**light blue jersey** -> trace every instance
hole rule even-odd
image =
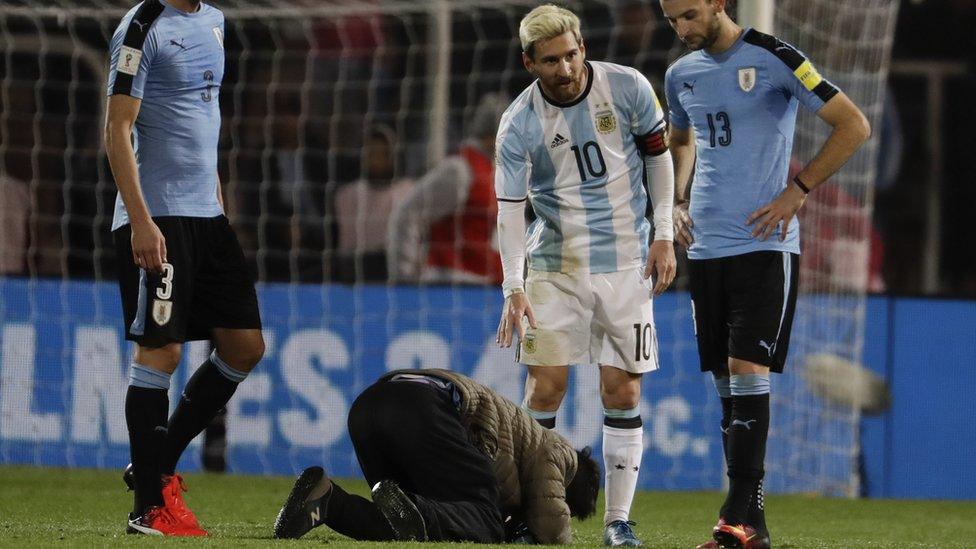
[[[218,96],[224,72],[224,53],[223,49],[224,17],[218,9],[202,3],[196,13],[187,13],[172,7],[162,0],[146,0],[128,12],[117,27],[110,44],[111,56],[107,95],[124,94],[143,100],[135,125],[135,152],[142,192],[151,216],[215,217],[223,213],[217,197],[217,148],[221,121]],[[117,195],[112,230],[130,222],[121,197]]]
[[[502,117],[496,143],[495,192],[500,201],[518,201],[528,199],[537,217],[528,230],[527,254],[529,268],[539,271],[609,273],[631,268],[646,261],[650,225],[645,216],[647,202],[644,162],[635,139],[664,128],[664,115],[654,91],[645,77],[634,69],[604,62],[587,62],[589,77],[583,94],[570,104],[558,104],[543,95],[539,82],[535,82],[518,96]]]
[[[690,259],[704,259],[724,257],[764,250],[800,253],[799,224],[796,216],[792,220],[785,241],[780,242],[778,229],[765,242],[751,236],[752,226],[746,226],[747,217],[761,206],[775,199],[786,186],[798,103],[815,112],[839,91],[835,86],[820,76],[810,62],[792,46],[753,29],[747,29],[728,50],[714,56],[701,49],[680,58],[667,70],[665,84],[672,126],[681,129],[694,128],[697,157],[689,207],[694,225],[692,231],[694,242],[687,252]]]

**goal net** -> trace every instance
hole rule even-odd
[[[831,393],[815,395],[809,389],[810,385],[853,383],[853,379],[830,380],[823,377],[843,373],[821,367],[831,356],[859,366],[862,360],[866,292],[884,290],[879,275],[881,250],[871,222],[878,157],[878,138],[873,136],[835,176],[809,197],[801,214],[801,298],[798,303],[791,346],[790,375],[778,376],[774,393],[773,430],[769,446],[770,489],[793,489],[851,496],[858,495],[859,427],[860,409],[854,404],[830,400]],[[879,136],[898,2],[886,0],[860,0],[853,2],[825,0],[787,0],[776,3],[775,28],[779,37],[800,47],[824,74],[860,107]],[[800,109],[793,153],[795,164],[807,162],[818,152],[831,129],[810,112]]]
[[[389,219],[405,220],[402,204],[415,199],[428,171],[474,162],[498,110],[532,81],[522,66],[516,26],[535,1],[225,0],[217,4],[225,13],[226,72],[220,95],[222,118],[219,167],[227,209],[257,280],[267,343],[266,358],[241,386],[227,409],[227,461],[232,472],[289,474],[314,463],[341,477],[360,474],[345,428],[345,416],[356,395],[385,370],[409,367],[448,367],[473,376],[519,402],[525,369],[515,364],[513,351],[493,346],[502,299],[491,273],[432,262],[435,230],[448,240],[461,226],[421,217],[391,228]],[[0,463],[119,468],[129,459],[122,407],[132,349],[123,338],[110,228],[115,189],[102,141],[109,40],[129,1],[5,1],[0,8],[0,408]],[[829,199],[808,200],[803,239],[818,261],[805,264],[788,374],[777,377],[768,485],[775,490],[852,494],[856,488],[857,414],[811,394],[801,373],[806,356],[825,351],[855,362],[860,360],[875,151],[873,141],[832,181]],[[646,427],[644,489],[720,488],[724,478],[717,426],[721,410],[710,381],[699,373],[689,302],[680,277],[676,288],[655,302],[662,369],[646,378],[642,411]],[[896,3],[882,0],[778,2],[776,24],[780,35],[807,52],[826,76],[841,86],[875,122],[879,117]],[[629,0],[569,2],[582,19],[588,57],[637,67],[648,77],[663,100],[663,72],[682,50],[655,2]],[[558,428],[577,445],[599,445],[602,417],[595,370],[574,368],[569,395],[559,414]],[[824,125],[803,114],[796,139],[797,162],[811,159],[825,135]],[[171,403],[207,352],[207,342],[189,344],[172,386]],[[449,193],[419,198],[424,212],[463,202]],[[200,468],[199,448],[191,447],[180,467]],[[489,245],[482,250],[482,264],[495,258]]]

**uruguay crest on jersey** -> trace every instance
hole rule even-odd
[[[749,92],[754,88],[756,81],[756,71],[755,67],[749,67],[747,68],[740,68],[738,71],[738,81],[740,89],[745,92]]]

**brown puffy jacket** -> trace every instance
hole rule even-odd
[[[519,407],[499,394],[470,378],[448,370],[424,369],[423,373],[453,382],[461,394],[461,420],[468,431],[469,440],[494,462],[495,475],[498,483],[501,508],[504,513],[520,513],[539,544],[569,544],[572,540],[569,508],[565,500],[565,489],[574,476],[577,468],[577,454],[570,444],[556,432],[543,428]],[[386,377],[400,373],[422,373],[414,370],[400,370],[389,373]]]

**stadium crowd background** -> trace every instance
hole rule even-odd
[[[422,46],[429,21],[419,13],[380,13],[277,22],[273,26],[255,18],[227,25],[227,70],[220,99],[224,118],[219,168],[230,215],[258,280],[355,283],[387,281],[386,221],[431,166],[426,129],[429,59]],[[974,111],[967,105],[973,88],[975,2],[964,0],[905,0],[900,9],[883,120],[874,210],[869,291],[976,297],[976,255],[962,252],[976,236],[966,210],[976,199],[971,149]],[[116,191],[101,146],[101,107],[104,95],[95,73],[54,48],[38,48],[41,53],[11,50],[0,56],[0,152],[1,274],[37,277],[111,279],[116,269],[108,230]],[[448,128],[452,153],[469,134],[483,96],[501,91],[504,104],[530,82],[517,60],[516,11],[484,10],[458,11],[453,19]],[[624,0],[616,3],[581,2],[589,57],[639,67],[659,91],[665,69],[682,51],[654,2]],[[93,21],[70,28],[70,37],[104,53],[111,28]],[[5,20],[3,36],[32,32],[52,22],[13,17]],[[51,40],[69,30],[50,27],[42,33]],[[926,275],[925,262],[936,261],[935,274]],[[940,166],[934,166],[933,146],[939,148]],[[843,195],[826,199],[843,206]],[[936,86],[942,99],[932,104]]]

